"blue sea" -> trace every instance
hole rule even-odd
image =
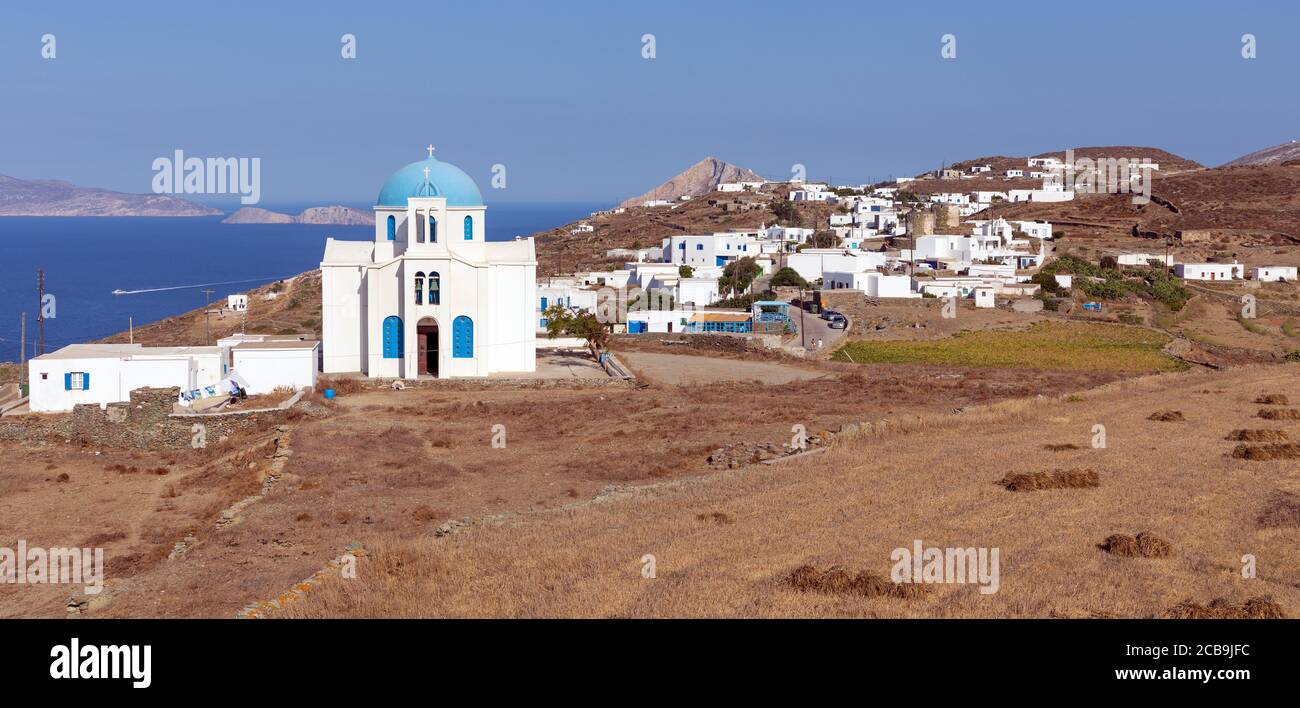
[[[374,228],[304,225],[243,225],[219,223],[224,216],[205,217],[0,217],[0,361],[18,361],[21,313],[27,312],[28,357],[32,356],[38,301],[35,270],[44,268],[46,292],[55,295],[55,317],[45,322],[46,352],[69,344],[95,340],[127,329],[130,318],[139,326],[204,306],[204,289],[212,289],[211,302],[223,302],[226,296],[319,267],[326,239],[370,240]],[[573,222],[609,204],[573,203],[501,203],[488,205],[486,224],[489,241],[507,240]],[[282,213],[297,213],[308,205],[258,205]],[[117,290],[149,292],[113,296]]]

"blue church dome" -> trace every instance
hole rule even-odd
[[[406,207],[408,197],[442,197],[446,199],[448,206],[479,206],[483,204],[480,192],[472,178],[459,168],[449,163],[439,161],[431,155],[426,159],[409,164],[394,172],[385,182],[379,194],[377,206]]]

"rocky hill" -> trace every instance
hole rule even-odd
[[[1159,165],[1159,173],[1163,176],[1191,170],[1201,169],[1205,167],[1199,163],[1159,148],[1144,146],[1096,146],[1073,148],[1074,157],[1095,159],[1108,158],[1148,159]],[[988,164],[992,166],[994,174],[1001,174],[1004,170],[1013,168],[1027,169],[1027,158],[1054,157],[1064,160],[1065,150],[1057,150],[1026,156],[990,156],[954,163],[948,167],[965,171],[969,167],[977,165]]]
[[[1246,166],[1253,165],[1272,165],[1300,159],[1300,141],[1292,140],[1286,143],[1262,149],[1237,158],[1229,162],[1225,163],[1224,167]]]
[[[1278,264],[1300,264],[1300,164],[1227,167],[1191,171],[1153,179],[1151,203],[1134,205],[1129,194],[1077,195],[1074,201],[1052,203],[1030,202],[997,204],[976,217],[1002,216],[1009,219],[1040,219],[1052,222],[1054,231],[1066,238],[1057,245],[1065,249],[1067,243],[1082,248],[1162,249],[1167,242],[1173,245],[1179,262],[1235,255],[1247,262],[1265,260]]]
[[[228,224],[305,224],[350,226],[357,225],[371,225],[375,224],[373,213],[349,207],[337,206],[329,206],[308,208],[295,216],[253,207],[243,207],[220,222]]]
[[[65,181],[51,180],[26,180],[0,175],[0,216],[205,216],[220,215],[220,211],[194,202],[168,195],[156,194],[129,194],[98,188],[80,187]]]
[[[720,182],[755,181],[762,181],[762,177],[750,170],[736,166],[713,157],[707,157],[696,164],[642,195],[625,200],[620,206],[638,206],[648,201],[657,200],[675,200],[682,196],[698,197],[714,191]]]

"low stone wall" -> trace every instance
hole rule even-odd
[[[414,380],[383,378],[362,378],[352,379],[368,390],[387,389],[393,387],[395,381],[400,381],[403,388],[428,388],[455,391],[468,391],[502,389],[571,389],[632,387],[636,382],[625,379],[612,377],[604,378],[524,378],[486,378],[418,379]],[[317,388],[322,390],[333,387],[328,379],[318,379]]]
[[[179,389],[172,387],[163,389],[143,388],[131,392],[130,401],[110,404],[103,409],[97,404],[79,405],[52,430],[42,431],[42,422],[35,416],[25,416],[23,423],[30,423],[27,438],[47,436],[52,432],[68,441],[106,447],[149,449],[179,449],[192,447],[195,434],[193,425],[201,423],[207,444],[212,444],[238,430],[255,429],[268,429],[282,420],[283,410],[252,412],[245,415],[198,416],[173,413],[173,406],[178,399]]]

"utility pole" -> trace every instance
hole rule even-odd
[[[129,323],[129,343],[134,344],[133,335],[133,317],[130,315],[128,319]]]
[[[44,305],[45,283],[43,269],[37,268],[38,307],[36,320],[38,328],[38,355],[44,355],[44,319],[43,315]]]
[[[26,314],[25,311],[21,313],[20,324],[20,383],[27,381],[26,372],[25,339],[26,337]]]
[[[205,345],[211,340],[210,333],[210,326],[209,322],[210,318],[209,314],[210,306],[210,297],[214,290],[210,289],[205,289],[201,291],[205,294]]]
[[[799,326],[801,338],[801,346],[805,349],[807,348],[806,341],[806,330],[804,324],[804,313],[806,305],[804,295],[804,291],[801,287],[800,292],[800,324]]]

